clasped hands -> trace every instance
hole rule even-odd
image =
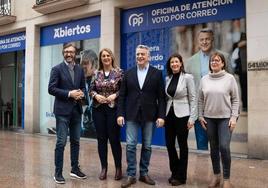
[[[78,90],[71,90],[70,93],[70,97],[74,99],[75,100],[79,100],[83,99],[84,95],[83,91],[80,89],[76,89]]]
[[[99,94],[96,94],[94,98],[96,99],[98,103],[103,104],[108,103],[108,104],[113,102],[116,98],[116,94],[112,94],[107,97],[104,96]]]

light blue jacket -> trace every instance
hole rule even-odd
[[[196,92],[198,92],[199,88],[199,86],[201,78],[201,67],[200,56],[201,52],[199,51],[187,60],[185,66],[185,71],[193,75],[195,84]],[[231,68],[228,54],[222,51],[218,50],[215,50],[218,52],[223,54],[226,60],[227,67],[227,71],[230,73],[232,73],[232,69]]]

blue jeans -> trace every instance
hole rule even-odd
[[[200,123],[199,120],[196,120],[195,123],[195,127],[194,125],[196,139],[197,147],[198,150],[208,150],[208,140],[207,133],[203,128]]]
[[[223,178],[225,179],[229,179],[230,177],[231,158],[230,151],[230,144],[232,132],[230,130],[228,125],[229,121],[229,118],[204,118],[207,122],[207,131],[210,144],[210,152],[214,174],[220,174],[221,170],[220,169],[220,156],[221,154],[221,158],[223,170]]]
[[[138,131],[139,127],[141,128],[142,140],[142,145],[140,161],[140,176],[144,176],[148,174],[148,168],[151,156],[151,146],[152,138],[154,130],[154,122],[147,122],[143,123],[143,124],[131,121],[127,121],[126,124],[126,140],[127,144],[126,153],[128,167],[127,168],[127,175],[133,177],[137,176],[136,175],[136,168],[137,164],[136,157],[136,148],[138,141]]]
[[[72,169],[74,169],[78,168],[78,164],[80,141],[81,120],[81,115],[79,112],[78,107],[74,107],[71,115],[56,115],[56,132],[57,138],[55,152],[55,164],[56,170],[55,168],[56,173],[62,173],[64,154],[64,150],[67,140],[68,133],[69,131],[70,139],[70,145],[71,159],[71,163]]]

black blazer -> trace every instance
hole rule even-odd
[[[140,107],[143,117],[143,121],[154,121],[158,118],[165,118],[165,110],[166,104],[165,97],[164,84],[162,75],[161,71],[151,66],[150,65],[142,89],[140,89],[138,81],[137,72],[137,67],[135,66],[129,70],[125,73],[122,81],[119,94],[118,103],[117,116],[123,116],[128,121],[137,121],[137,115]]]
[[[83,69],[78,65],[75,65],[74,70],[74,83],[73,83],[68,67],[64,62],[61,63],[53,67],[51,71],[48,89],[49,94],[55,96],[54,109],[54,114],[57,115],[67,115],[71,114],[73,108],[77,103],[78,102],[73,99],[68,97],[69,90],[70,91],[76,89],[81,89],[84,93],[85,91],[85,81]],[[80,103],[78,103],[80,112],[82,115],[82,107]]]

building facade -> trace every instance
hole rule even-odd
[[[171,53],[178,52],[186,59],[196,52],[198,48],[195,43],[197,31],[203,27],[212,27],[215,31],[215,45],[222,50],[232,54],[234,50],[234,44],[239,42],[241,33],[247,33],[247,81],[248,89],[247,110],[242,110],[236,130],[233,134],[232,151],[235,153],[244,154],[255,158],[268,159],[268,128],[265,124],[265,120],[268,113],[268,98],[264,95],[268,89],[268,60],[266,51],[268,43],[267,25],[268,3],[263,0],[256,2],[252,0],[203,0],[194,1],[178,0],[171,1],[165,0],[148,0],[144,1],[138,0],[127,1],[121,0],[26,0],[19,1],[11,0],[2,0],[0,15],[0,72],[1,82],[0,86],[1,100],[1,127],[22,127],[26,133],[35,133],[48,134],[55,123],[52,111],[53,103],[53,98],[47,94],[47,86],[51,67],[62,61],[61,51],[63,43],[71,41],[76,43],[78,47],[78,53],[77,57],[78,63],[82,54],[90,50],[97,55],[100,49],[106,47],[111,49],[115,54],[118,63],[124,70],[134,65],[135,46],[140,43],[149,45],[151,52],[153,65],[161,70],[165,70],[165,62]],[[157,130],[154,140],[154,145],[163,145],[164,135],[162,130]],[[190,148],[195,149],[195,136],[192,129],[189,139]],[[144,14],[150,22],[146,27]]]

